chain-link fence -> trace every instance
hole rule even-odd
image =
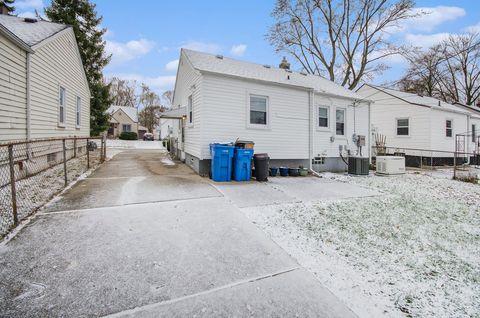
[[[76,179],[89,169],[104,161],[106,153],[105,139],[101,137],[76,137],[61,139],[40,139],[28,141],[0,144],[0,237],[4,236],[7,232],[50,200],[53,196],[61,191],[71,182]]]

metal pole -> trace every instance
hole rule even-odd
[[[63,146],[63,156],[64,174],[64,179],[65,187],[67,186],[68,182],[67,171],[66,154],[66,144],[65,139],[62,140]]]
[[[102,136],[101,140],[101,144],[100,155],[100,162],[102,162],[102,164],[104,160],[103,155],[104,140]]]
[[[90,167],[90,158],[89,153],[90,151],[88,146],[89,144],[89,140],[87,137],[86,142],[86,147],[87,163],[87,169],[91,168]]]
[[[17,207],[16,192],[15,175],[14,162],[13,149],[13,145],[9,145],[8,148],[9,157],[10,175],[11,192],[12,204],[12,209],[14,225],[15,227],[18,223]]]
[[[103,156],[104,162],[106,159],[106,133],[104,133],[103,135],[104,141]]]

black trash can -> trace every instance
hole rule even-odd
[[[254,155],[255,177],[257,181],[268,181],[269,167],[269,159],[268,154],[262,153],[264,154],[254,154]]]

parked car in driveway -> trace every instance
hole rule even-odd
[[[143,140],[146,141],[153,141],[154,139],[154,135],[151,133],[145,133],[143,137]]]

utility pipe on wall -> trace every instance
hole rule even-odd
[[[26,56],[26,134],[27,140],[31,140],[31,103],[30,92],[31,66],[30,68],[31,53],[27,51]]]

